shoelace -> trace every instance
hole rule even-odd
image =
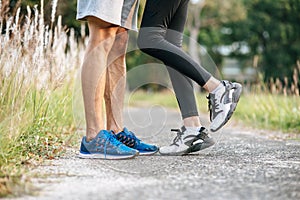
[[[210,113],[210,119],[212,119],[212,109],[214,106],[215,110],[219,109],[219,103],[218,103],[216,98],[215,98],[209,94],[206,98],[208,99],[208,110]]]
[[[173,139],[173,143],[169,146],[176,145],[177,145],[177,142],[182,138],[180,137],[184,134],[183,133],[180,129],[171,129],[172,132],[176,132],[177,134],[175,138]]]
[[[120,140],[126,142],[130,142],[130,140],[133,140],[134,143],[133,146],[138,145],[139,145],[141,140],[137,138],[133,132],[129,131],[128,132],[128,133],[124,131],[122,131],[120,135],[124,137],[125,135],[125,138],[120,138]]]
[[[219,109],[219,102],[218,104],[217,99],[209,94],[206,98],[208,99],[208,109],[211,113],[212,109],[212,107],[215,107],[215,109]],[[226,84],[224,81],[222,82],[225,87],[225,91],[224,94],[229,92],[230,90],[235,89],[237,88],[232,84],[233,83],[228,81]]]
[[[107,149],[107,144],[108,142],[116,146],[118,146],[122,143],[116,139],[115,135],[111,132],[109,132],[109,135],[106,135],[107,137],[105,141],[104,148],[104,154],[106,159]]]
[[[215,98],[210,94],[206,97],[208,100],[208,109],[210,112],[210,116],[212,113],[212,108],[214,105],[215,109],[219,109],[219,105],[216,98]],[[223,80],[222,83],[225,87],[225,93],[228,89],[229,91],[229,84],[231,87],[232,83],[230,82],[229,81],[227,85]],[[210,117],[211,119],[211,116]]]

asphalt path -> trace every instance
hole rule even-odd
[[[211,135],[215,139],[216,143],[213,147],[187,156],[162,156],[158,154],[151,156],[138,157],[134,159],[114,161],[81,159],[77,158],[78,148],[68,149],[66,155],[60,158],[46,162],[32,171],[36,175],[31,182],[38,191],[33,197],[28,195],[17,199],[23,200],[28,199],[86,199],[90,200],[103,199],[231,199],[300,199],[300,140],[276,139],[271,138],[266,134],[262,134],[257,130],[248,129],[230,122],[222,130]],[[170,144],[175,135],[169,129],[181,127],[181,120],[178,110],[167,110],[157,105],[150,108],[127,108],[125,112],[125,124],[131,130],[135,131],[136,135],[146,141],[160,146]],[[208,125],[207,115],[202,118],[203,124]]]

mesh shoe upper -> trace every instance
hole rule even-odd
[[[103,159],[109,156],[117,156],[121,157],[124,156],[137,155],[137,151],[124,145],[116,139],[116,138],[112,133],[102,129],[94,139],[89,142],[86,141],[86,137],[83,137],[82,140],[80,150],[80,154],[83,158],[85,154],[86,155],[96,154],[103,155]]]
[[[158,151],[158,147],[154,145],[145,143],[136,137],[134,133],[130,131],[126,128],[124,128],[123,131],[122,131],[116,135],[116,138],[121,142],[129,147],[130,147],[139,151],[141,155],[148,153],[154,153]]]
[[[215,92],[209,94],[208,99],[208,103],[209,107],[210,115],[211,126],[210,127],[211,131],[216,131],[220,129],[223,125],[225,125],[232,115],[237,105],[242,90],[242,86],[238,83],[232,83],[228,81],[222,81],[223,86],[218,88]]]
[[[213,139],[208,137],[208,131],[207,129],[203,127],[198,131],[191,132],[186,130],[184,126],[180,129],[174,129],[170,130],[173,131],[177,134],[173,141],[169,146],[165,146],[160,148],[160,154],[165,155],[182,155],[201,150],[209,147],[213,145],[214,143]]]

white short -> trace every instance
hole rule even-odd
[[[77,0],[77,20],[85,20],[85,17],[89,16],[93,16],[105,21],[125,28],[131,30],[137,30],[137,17],[139,0]]]

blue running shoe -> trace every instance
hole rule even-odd
[[[139,155],[151,155],[155,154],[159,150],[157,146],[149,144],[147,144],[143,142],[135,136],[135,134],[127,129],[128,128],[124,128],[123,131],[117,134],[116,133],[116,138],[121,142],[127,146],[131,148],[135,149],[139,151]]]
[[[95,138],[89,142],[86,141],[86,137],[83,137],[82,139],[79,156],[81,158],[89,158],[108,159],[112,160],[117,159],[125,159],[132,158],[138,155],[139,153],[137,150],[130,148],[123,144],[119,141],[116,138],[111,132],[105,130],[101,130]]]

